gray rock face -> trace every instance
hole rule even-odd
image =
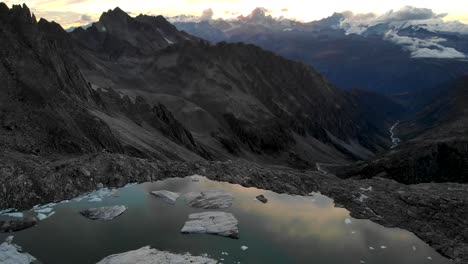
[[[22,248],[12,243],[13,237],[8,237],[4,243],[0,244],[0,263],[5,264],[33,264],[31,263],[39,264],[39,263],[36,258],[35,258],[29,254],[22,251]]]
[[[125,212],[127,208],[128,207],[120,205],[118,206],[114,206],[95,208],[91,208],[80,212],[80,215],[81,214],[86,217],[93,220],[112,220]]]
[[[152,191],[151,194],[157,197],[162,199],[168,203],[171,204],[175,204],[180,194],[172,192],[166,190],[162,190],[160,191]]]
[[[189,215],[189,219],[182,228],[181,233],[188,234],[196,233],[197,234],[210,234],[234,238],[235,239],[239,239],[238,225],[238,221],[231,213],[219,212],[203,212]]]
[[[119,254],[112,255],[105,258],[98,262],[97,264],[125,264],[129,263],[148,264],[152,264],[156,263],[161,264],[183,264],[187,263],[198,264],[214,264],[218,261],[205,257],[195,256],[189,255],[191,254],[180,255],[154,249],[152,249],[148,246],[136,250],[127,252]]]
[[[197,208],[208,209],[214,209],[227,208],[231,207],[234,199],[231,193],[220,190],[211,190],[209,191],[205,191],[198,193],[193,192],[186,194],[186,201],[189,206]]]
[[[15,232],[29,228],[34,226],[38,223],[36,218],[22,218],[20,219],[10,220],[4,221],[0,221],[0,233]]]

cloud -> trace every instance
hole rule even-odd
[[[92,21],[92,17],[88,15],[84,14],[82,16],[81,14],[80,21],[88,22]]]
[[[385,34],[385,39],[393,42],[404,47],[407,50],[411,52],[411,58],[426,58],[457,59],[465,59],[468,57],[464,53],[460,52],[453,48],[442,46],[440,43],[446,40],[441,38],[425,39],[426,40],[404,36],[400,36],[394,31],[390,31]]]
[[[205,10],[202,13],[201,18],[200,16],[201,21],[204,21],[211,20],[214,14],[213,10],[210,8]]]
[[[283,8],[282,7],[281,12],[287,12],[290,10],[287,8]]]
[[[378,21],[387,22],[394,21],[421,20],[440,19],[448,15],[445,13],[441,14],[437,14],[431,9],[425,8],[421,8],[406,6],[397,11],[391,10],[385,14],[377,18]]]

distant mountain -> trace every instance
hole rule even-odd
[[[433,97],[432,90],[439,85],[456,79],[468,73],[467,49],[468,36],[461,32],[438,31],[436,25],[419,24],[414,21],[375,20],[366,24],[357,24],[344,14],[336,13],[322,20],[306,23],[285,19],[275,19],[256,8],[249,16],[231,20],[214,20],[199,22],[174,22],[178,28],[198,37],[215,42],[225,41],[250,43],[275,52],[290,59],[304,62],[312,66],[341,88],[359,88],[381,93],[393,97],[413,109],[420,105],[420,99]],[[442,29],[448,28],[438,25]]]
[[[53,155],[72,155],[101,152],[121,153],[131,156],[164,160],[224,160],[242,157],[263,162],[301,167],[312,167],[317,162],[342,163],[357,159],[365,159],[388,147],[390,143],[382,128],[391,121],[370,119],[356,95],[337,89],[311,68],[301,63],[293,62],[251,45],[237,44],[212,44],[178,30],[161,16],[154,17],[141,15],[134,19],[118,8],[104,13],[99,20],[87,29],[79,28],[70,33],[65,32],[57,23],[41,20],[37,22],[26,6],[9,9],[3,4],[0,11],[3,26],[0,73],[0,78],[5,85],[1,89],[3,103],[0,114],[3,150],[46,156]]]
[[[337,173],[343,177],[353,177],[366,178],[376,176],[391,178],[404,183],[410,184],[422,182],[459,182],[464,183],[468,182],[468,76],[464,76],[450,84],[436,96],[432,102],[424,107],[421,111],[400,123],[394,133],[403,140],[401,144],[387,153],[367,162],[363,162],[344,168],[336,169]]]

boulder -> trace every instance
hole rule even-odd
[[[189,215],[189,219],[182,228],[181,233],[188,234],[196,233],[197,234],[210,234],[228,237],[239,239],[238,226],[238,221],[231,213],[219,212],[203,212]]]
[[[4,243],[0,244],[0,263],[5,264],[39,264],[39,263],[36,258],[35,258],[29,254],[22,251],[22,248],[12,243],[13,237],[11,236],[9,237],[8,237]]]
[[[175,254],[150,248],[151,247],[147,246],[136,250],[130,251],[123,253],[112,255],[105,258],[98,262],[97,264],[125,264],[129,263],[148,264],[158,263],[159,264],[183,264],[187,263],[196,264],[213,264],[218,263],[216,260],[205,257],[197,256],[193,256],[187,253],[183,255]]]
[[[151,194],[157,197],[162,199],[168,203],[171,204],[175,204],[180,194],[172,192],[165,190],[161,190],[159,191],[152,191]]]
[[[0,221],[0,233],[16,232],[19,231],[32,227],[38,224],[36,223],[38,222],[36,218],[31,217],[29,218],[24,218],[12,220]]]
[[[122,205],[121,205],[116,206],[103,207],[95,208],[91,208],[80,212],[80,215],[81,214],[86,217],[93,220],[112,220],[117,217],[124,213],[127,209],[127,207]]]
[[[186,201],[189,206],[197,208],[208,209],[216,209],[227,208],[231,207],[234,199],[232,195],[226,191],[218,190],[211,190],[209,191],[205,191],[197,193],[193,192],[186,194]]]
[[[267,203],[268,201],[268,199],[263,195],[258,195],[260,196],[256,196],[256,199],[263,203]]]

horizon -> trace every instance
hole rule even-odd
[[[443,5],[436,1],[426,1],[422,4],[419,0],[407,1],[392,1],[392,3],[383,3],[367,0],[349,1],[333,0],[316,8],[312,3],[301,0],[293,0],[285,4],[281,1],[257,1],[253,3],[242,0],[226,0],[218,2],[213,2],[202,0],[176,0],[176,3],[150,3],[143,1],[129,1],[125,0],[113,1],[78,0],[38,0],[26,1],[2,1],[10,7],[14,4],[26,4],[37,17],[57,22],[64,28],[83,26],[97,21],[103,12],[119,7],[131,16],[142,14],[153,15],[161,15],[167,18],[183,15],[200,17],[207,16],[211,19],[230,19],[248,15],[256,8],[263,8],[266,14],[276,18],[282,17],[303,22],[310,22],[331,16],[334,12],[351,14],[355,16],[372,14],[375,18],[386,15],[391,11],[396,12],[402,11],[406,14],[416,11],[418,15],[424,14],[432,19],[436,19],[444,22],[457,21],[463,23],[468,23],[468,12],[463,13],[459,10],[468,10],[468,2],[455,0]],[[175,9],[174,6],[183,6]]]

